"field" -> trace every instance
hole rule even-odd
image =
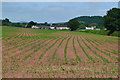
[[[82,29],[84,30],[77,30],[83,32],[96,34],[103,35],[107,35],[108,34],[110,30],[86,30]],[[120,35],[120,31],[114,31],[111,35],[111,36],[115,36],[120,37],[119,33]]]
[[[2,72],[3,78],[54,78],[118,78],[118,61],[120,61],[120,59],[118,56],[118,42],[119,38],[110,36],[98,35],[87,33],[79,32],[65,31],[49,30],[45,30],[35,29],[25,28],[11,27],[3,26],[2,33],[2,62]]]

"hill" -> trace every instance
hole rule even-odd
[[[79,21],[82,21],[83,22],[85,26],[87,26],[93,23],[97,23],[99,27],[100,26],[103,26],[103,17],[101,16],[81,16],[79,17],[73,18]]]

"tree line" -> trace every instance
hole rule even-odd
[[[53,25],[66,25],[71,28],[69,29],[72,31],[74,31],[78,29],[85,29],[86,26],[96,26],[98,28],[106,28],[108,30],[109,30],[108,36],[109,35],[110,35],[115,31],[120,31],[120,8],[113,8],[109,10],[108,10],[106,15],[102,17],[103,16],[83,16],[77,17],[68,21],[69,22],[59,23],[53,23]],[[26,23],[27,25],[28,26],[26,27],[31,28],[32,25],[44,25],[49,26],[51,25],[46,22],[44,23],[39,23],[32,21],[24,23],[19,23],[21,22],[15,23],[11,22],[9,19],[5,18],[6,19],[0,20],[1,21],[3,26],[12,26],[21,27],[25,27]]]
[[[88,25],[88,24],[91,25],[91,21],[93,23],[94,22],[95,23],[96,22],[98,24],[94,24],[92,25],[97,25],[102,26],[103,24],[104,28],[108,29],[106,30],[110,30],[109,31],[108,35],[110,35],[115,31],[120,31],[120,8],[113,8],[109,10],[108,10],[106,15],[102,17],[98,16],[94,16],[90,17],[88,16],[84,16],[72,19],[68,21],[68,26],[70,27],[71,31],[78,30],[76,29],[81,28],[85,25],[89,26]],[[82,22],[80,24],[80,21],[84,21]]]
[[[49,26],[51,25],[46,22],[42,23],[38,23],[33,21],[27,22],[11,22],[8,18],[4,18],[6,19],[0,20],[0,21],[2,24],[2,26],[10,26],[21,27],[25,27],[27,24],[27,28],[31,28],[32,25],[42,25]]]
[[[1,22],[3,26],[12,26],[19,27],[23,27],[27,24],[25,22],[23,23],[18,22],[14,23],[16,22],[11,22],[8,18],[4,18],[6,19],[0,20],[0,22]]]

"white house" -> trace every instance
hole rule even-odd
[[[39,27],[34,25],[30,28],[41,28]]]
[[[45,29],[50,29],[50,26],[40,25],[34,25],[30,28],[34,28]]]
[[[69,29],[71,28],[67,27],[67,25],[54,25],[50,26],[50,29],[57,30]]]
[[[51,25],[50,29],[55,30],[55,27],[52,27]]]
[[[92,30],[96,29],[96,27],[86,27],[87,30]]]

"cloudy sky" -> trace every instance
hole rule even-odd
[[[110,8],[118,7],[118,3],[116,2],[3,2],[2,5],[2,19],[4,18],[8,18],[13,22],[26,21],[26,22],[30,21],[41,22],[65,22],[75,17],[82,16],[101,16],[105,15],[107,10],[112,9]]]

